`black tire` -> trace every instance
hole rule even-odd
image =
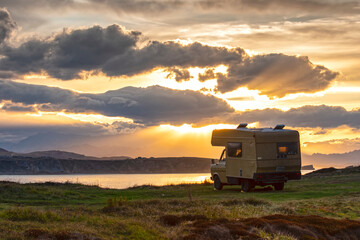
[[[284,182],[280,183],[273,184],[273,185],[276,191],[280,191],[284,189]]]
[[[253,182],[250,180],[245,179],[241,181],[241,186],[243,191],[245,192],[249,192],[255,187]]]
[[[214,178],[214,188],[217,190],[222,190],[223,188],[223,184],[221,182],[219,177],[217,176],[219,175],[215,175]]]

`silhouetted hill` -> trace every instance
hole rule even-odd
[[[210,159],[202,158],[180,157],[182,158],[145,158],[122,160],[84,160],[56,159],[47,157],[35,158],[17,156],[13,157],[0,157],[0,174],[56,174],[95,173],[101,174],[108,173],[121,173],[125,174],[136,173],[201,173],[210,171]]]
[[[5,153],[0,155],[0,174],[64,174],[87,173],[174,173],[197,173],[210,171],[210,159],[204,158],[181,157],[157,158],[142,158],[130,159],[126,157],[97,158],[69,152],[59,151],[55,151],[34,152],[26,154],[21,154],[9,152],[2,148],[1,152]]]
[[[8,151],[2,148],[0,148],[0,156],[6,156],[30,158],[45,158],[45,157],[57,159],[65,159],[86,160],[119,160],[130,159],[130,157],[126,156],[120,156],[104,157],[100,158],[71,152],[56,150],[42,151],[38,151],[27,153],[17,153]]]
[[[347,166],[349,167],[338,169],[333,167],[320,169],[312,172],[305,175],[305,177],[324,176],[340,175],[349,174],[360,173],[360,166]]]
[[[52,150],[48,151],[38,151],[25,154],[22,154],[23,156],[35,158],[42,157],[48,157],[58,159],[75,159],[79,160],[88,159],[96,159],[96,157],[87,156],[80,154],[70,152],[55,150]]]
[[[360,163],[360,150],[357,150],[345,153],[333,154],[323,154],[317,153],[310,155],[303,154],[302,157],[302,162],[306,164],[312,164],[317,168],[322,168],[331,166],[339,168],[341,168],[352,165],[359,165]]]
[[[2,148],[0,148],[0,156],[5,155],[11,155],[11,152],[8,151]]]

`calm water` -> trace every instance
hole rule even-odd
[[[106,188],[123,189],[130,187],[144,185],[148,184],[153,185],[159,186],[171,184],[190,183],[198,183],[210,178],[210,174],[204,173],[195,173],[191,174],[85,174],[63,175],[0,175],[0,181],[9,181],[23,183],[48,182],[48,181],[55,182],[66,182],[79,183],[89,185],[96,185],[100,187]],[[313,170],[308,170],[306,171],[302,171],[302,175],[312,171]]]
[[[171,184],[190,183],[198,183],[210,178],[210,174],[204,173],[201,174],[197,173],[192,174],[90,174],[58,175],[0,175],[0,181],[10,181],[22,183],[49,182],[47,181],[56,182],[66,182],[79,183],[89,185],[96,185],[100,187],[107,188],[122,189],[130,187],[143,185],[148,184],[159,186]]]

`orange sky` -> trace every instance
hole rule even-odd
[[[253,2],[220,1],[180,1],[175,9],[172,2],[153,1],[151,10],[144,8],[142,2],[134,1],[126,5],[122,1],[102,3],[86,0],[69,2],[58,1],[55,6],[46,1],[41,4],[28,5],[24,1],[0,2],[1,11],[0,28],[5,33],[0,39],[0,146],[17,151],[28,151],[53,149],[68,150],[96,156],[126,155],[131,156],[185,156],[218,157],[221,150],[210,145],[211,131],[216,128],[231,128],[244,121],[258,127],[268,127],[280,122],[301,132],[302,153],[343,153],[360,149],[359,133],[360,123],[360,75],[358,69],[360,62],[360,9],[359,2],[310,0]],[[54,137],[59,140],[47,140],[46,135]]]

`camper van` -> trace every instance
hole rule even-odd
[[[285,182],[289,180],[301,180],[301,161],[299,135],[298,131],[294,130],[284,129],[284,125],[277,125],[273,128],[247,128],[247,124],[241,124],[235,129],[228,129],[214,130],[212,133],[211,145],[216,146],[220,146],[225,147],[218,162],[211,165],[211,178],[214,182],[214,188],[218,190],[222,189],[224,185],[241,185],[243,192],[249,192],[257,185],[261,186],[272,185],[277,190],[283,190]]]

